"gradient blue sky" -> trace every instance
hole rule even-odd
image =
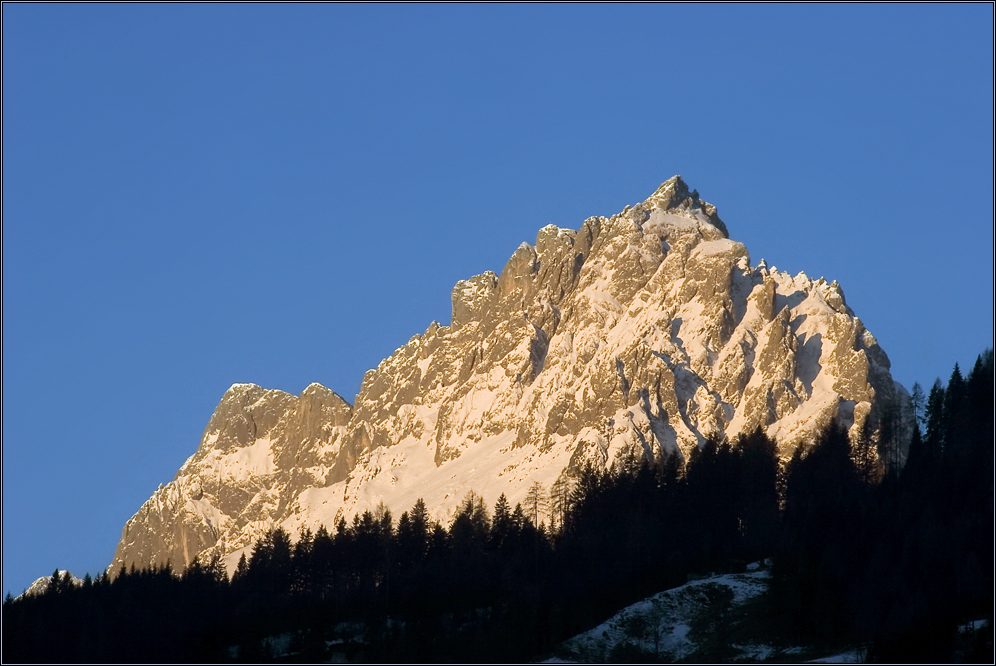
[[[839,280],[850,305],[888,352],[898,381],[928,385],[993,344],[993,5],[640,5],[636,6],[64,5],[4,5],[3,14],[3,591],[17,592],[57,567],[95,574],[109,563],[124,522],[194,451],[215,404],[234,381],[296,392],[316,380],[353,399],[364,372],[434,320],[449,323],[451,286],[459,279],[502,267],[516,246],[549,222],[576,229],[587,216],[613,214],[647,196],[676,172],[718,208],[733,237],[780,269]]]

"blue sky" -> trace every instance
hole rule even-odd
[[[549,222],[576,229],[587,216],[612,214],[646,197],[676,172],[718,208],[733,238],[780,269],[839,280],[849,303],[889,355],[898,381],[928,385],[993,344],[993,5],[471,5],[4,5],[3,26],[3,591],[17,592],[57,567],[95,574],[109,563],[125,520],[192,454],[217,401],[232,382],[250,382],[295,393],[316,380],[353,399],[364,372],[435,320],[450,321],[450,289],[458,279],[501,267],[515,248]]]

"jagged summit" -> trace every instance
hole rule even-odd
[[[688,211],[699,210],[703,212],[714,226],[721,231],[724,237],[729,237],[728,231],[724,223],[719,217],[715,206],[700,200],[697,190],[690,190],[680,175],[676,175],[666,181],[644,202],[643,207],[647,209],[658,208],[666,211],[675,209]]]
[[[398,515],[422,497],[432,515],[445,521],[471,488],[491,503],[503,492],[514,506],[536,482],[546,488],[570,483],[586,463],[607,468],[634,455],[653,460],[686,455],[708,439],[723,441],[760,427],[777,440],[784,457],[834,418],[855,434],[876,426],[890,405],[902,404],[905,391],[891,380],[887,355],[847,306],[839,285],[752,264],[746,247],[731,239],[712,205],[704,202],[676,175],[644,201],[611,217],[588,217],[577,230],[548,225],[539,230],[535,244],[521,243],[498,276],[490,271],[459,281],[453,288],[451,325],[433,324],[366,373],[353,405],[320,384],[311,384],[300,396],[238,383],[224,395],[196,451],[169,484],[157,490],[125,527],[112,565],[188,564],[197,556],[222,555],[230,569],[253,542],[277,524],[296,534],[301,527],[326,526],[383,503]]]

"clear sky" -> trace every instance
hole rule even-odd
[[[576,229],[590,215],[609,215],[643,199],[675,173],[717,206],[734,239],[779,269],[839,280],[852,307],[890,356],[896,380],[927,385],[993,345],[993,5],[471,5],[3,5],[3,590],[16,594],[57,567],[94,574],[109,564],[124,522],[192,455],[217,401],[234,381],[297,392],[315,380],[353,400],[364,372],[435,320],[450,322],[450,292],[456,280],[502,267],[514,249],[548,223]]]

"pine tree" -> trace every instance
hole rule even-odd
[[[945,420],[945,391],[939,379],[936,379],[929,394],[925,411],[927,423],[925,441],[928,457],[935,458],[941,454],[943,447],[944,432],[946,427]]]
[[[779,465],[776,443],[763,432],[759,426],[753,433],[738,439],[737,450],[740,460],[740,497],[735,501],[739,507],[741,531],[746,558],[753,559],[768,555],[777,537],[779,518],[779,500],[777,488]]]
[[[450,535],[455,547],[459,543],[472,543],[483,544],[490,530],[490,525],[487,513],[483,503],[483,499],[472,490],[470,490],[462,503],[450,529]]]
[[[956,362],[947,386],[944,403],[944,449],[968,446],[968,441],[971,437],[970,432],[970,416],[968,410],[967,391],[968,387],[959,369],[959,365]]]
[[[227,572],[223,563],[220,552],[215,551],[212,556],[206,568],[206,573],[215,584],[228,583],[228,579]]]
[[[312,546],[311,565],[310,592],[320,599],[324,599],[332,593],[334,584],[333,562],[334,558],[334,543],[333,539],[324,525],[320,525],[315,534]]]
[[[288,572],[292,558],[291,540],[289,535],[281,526],[273,530],[271,539],[272,543],[272,551],[271,560],[274,570],[284,574]]]
[[[57,594],[62,590],[61,581],[61,575],[60,570],[56,569],[50,578],[46,588],[46,593],[53,595]]]
[[[204,571],[199,556],[195,556],[194,560],[191,563],[182,573],[182,578],[185,580],[198,581],[202,578]]]
[[[916,476],[920,476],[920,470],[927,466],[925,446],[919,426],[913,428],[913,429],[906,463],[901,472],[901,477]]]
[[[244,582],[248,573],[249,568],[244,551],[241,555],[235,571],[232,578],[232,582]]]
[[[899,471],[898,449],[893,440],[893,415],[887,412],[882,418],[878,429],[872,434],[871,429],[871,424],[866,421],[857,440],[851,448],[851,457],[858,474],[865,483],[874,484],[880,482],[886,467],[890,471]],[[888,463],[883,466],[882,461],[883,456],[892,456]]]
[[[419,559],[425,556],[429,533],[430,525],[429,515],[424,500],[420,497],[413,507],[410,516],[413,537],[417,548],[416,554]]]
[[[314,540],[314,535],[311,529],[305,525],[300,528],[298,539],[294,546],[293,555],[295,559],[299,557],[305,558],[310,556]]]
[[[503,492],[496,502],[494,510],[494,515],[491,523],[490,542],[492,549],[496,551],[502,551],[512,533],[512,523],[510,506]]]

